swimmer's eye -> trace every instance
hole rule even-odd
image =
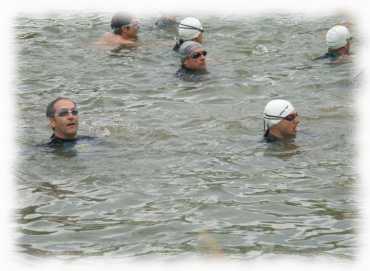
[[[292,121],[299,115],[296,113],[292,114],[290,114],[282,119],[289,121]]]

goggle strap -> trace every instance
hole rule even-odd
[[[180,22],[179,27],[179,28],[186,29],[192,29],[197,30],[201,32],[204,32],[204,30],[190,25],[181,24]]]
[[[282,119],[285,117],[280,116],[276,116],[272,115],[264,114],[264,118],[267,119]]]

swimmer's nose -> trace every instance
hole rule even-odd
[[[67,119],[72,120],[78,117],[76,116],[78,115],[74,115],[69,113],[67,117]]]
[[[295,123],[298,125],[300,123],[300,119],[298,115],[295,119]]]

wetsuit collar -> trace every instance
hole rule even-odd
[[[273,142],[278,141],[278,138],[271,134],[269,129],[267,129],[264,135],[264,139],[268,142]]]
[[[204,74],[208,73],[206,69],[199,70],[195,70],[187,68],[184,64],[182,64],[181,69],[185,70],[187,72],[197,74]]]
[[[59,141],[63,141],[67,142],[74,141],[77,139],[77,135],[75,138],[71,139],[67,139],[58,137],[53,133],[50,138],[53,142],[53,140]]]

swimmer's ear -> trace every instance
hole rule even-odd
[[[128,25],[124,26],[122,26],[122,31],[125,30],[127,30],[127,32],[130,28],[130,26]]]
[[[56,128],[55,127],[55,121],[54,117],[50,117],[49,120],[49,127],[52,129]]]

